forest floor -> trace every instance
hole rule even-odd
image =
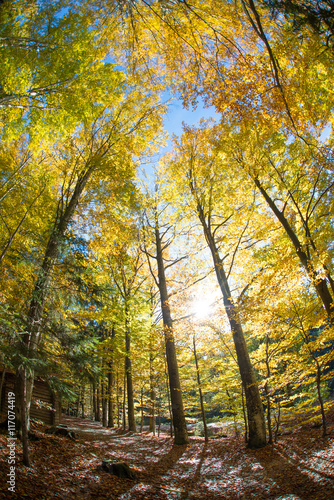
[[[154,437],[150,434],[119,433],[115,430],[105,429],[99,423],[72,417],[63,418],[62,423],[75,430],[80,438],[75,441],[68,438],[44,434],[45,426],[35,426],[35,433],[39,439],[31,443],[31,456],[33,467],[27,468],[22,465],[22,451],[20,443],[16,442],[15,494],[8,491],[9,455],[8,439],[6,434],[0,434],[0,499],[41,500],[55,499],[68,500],[76,499],[115,500],[184,500],[189,499],[206,500],[210,499],[243,500],[334,500],[334,413],[332,410],[329,420],[329,435],[321,438],[321,429],[308,426],[299,426],[292,432],[279,436],[278,442],[258,450],[248,450],[242,438],[229,438],[211,439],[206,445],[203,438],[191,437],[189,445],[173,447],[171,439],[166,436]],[[103,460],[126,462],[137,475],[137,480],[121,479],[98,468]]]

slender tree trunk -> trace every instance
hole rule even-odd
[[[253,179],[256,186],[257,186],[266,202],[281,224],[294,247],[297,255],[303,267],[306,271],[326,311],[329,321],[333,326],[333,316],[334,312],[333,305],[333,299],[326,280],[319,275],[315,269],[311,259],[303,249],[303,245],[302,245],[293,229],[285,217],[283,212],[278,209],[274,201],[263,187],[257,177]]]
[[[267,410],[267,416],[268,436],[269,434],[268,443],[271,444],[273,443],[272,425],[271,422],[271,402],[268,385],[268,384],[267,380],[264,386],[266,398]],[[266,367],[267,371],[266,375],[268,379],[269,378],[271,374],[269,360],[269,338],[267,334],[266,336]]]
[[[81,397],[81,387],[79,387],[79,391],[76,403],[76,417],[79,417],[79,413]]]
[[[28,467],[30,467],[31,463],[29,455],[29,441],[28,436],[30,425],[29,415],[34,381],[32,372],[30,373],[24,369],[18,369],[16,375],[16,418],[15,425],[20,437],[22,441],[23,455],[23,464]]]
[[[110,360],[108,364],[108,369],[109,367],[108,374],[108,427],[114,427],[114,401],[113,396],[114,374],[114,348],[113,343],[116,335],[115,326],[113,323],[111,336],[112,338],[112,343],[110,355]]]
[[[120,409],[119,390],[119,371],[117,367],[116,376],[116,397],[117,415],[117,426],[119,429],[120,425]]]
[[[143,388],[141,388],[141,418],[140,429],[140,433],[144,432],[143,431],[144,417],[143,400]]]
[[[126,371],[124,371],[124,382],[123,403],[123,416],[122,414],[123,420],[123,429],[125,432],[126,428],[126,400],[127,384]]]
[[[113,399],[113,378],[112,367],[111,363],[109,363],[108,382],[108,427],[114,427],[114,418]]]
[[[85,417],[85,385],[83,385],[82,388],[82,393],[81,408],[82,412],[81,410],[81,418],[84,419]]]
[[[100,394],[100,380],[98,379],[96,386],[97,390],[96,395],[96,408],[95,421],[96,421],[100,422],[101,420]]]
[[[249,437],[248,446],[251,448],[258,448],[266,445],[266,430],[264,414],[262,402],[260,396],[258,385],[250,359],[242,327],[237,308],[233,302],[229,286],[222,259],[220,258],[218,249],[209,223],[207,223],[203,208],[198,201],[197,208],[198,214],[208,246],[211,252],[218,283],[222,292],[225,310],[229,321],[237,356],[238,365],[245,392],[249,432]]]
[[[266,398],[267,410],[267,417],[268,437],[268,443],[271,444],[273,443],[272,424],[271,423],[271,404],[269,392],[268,387],[268,383],[266,382],[264,386],[265,394]]]
[[[92,388],[93,396],[92,394],[93,404],[93,417],[95,421],[96,419],[97,410],[96,397],[96,385],[94,381],[93,380]]]
[[[184,413],[181,389],[173,330],[172,320],[169,306],[162,247],[162,243],[157,220],[156,221],[155,233],[156,239],[157,260],[158,270],[158,280],[163,320],[165,341],[166,353],[172,408],[174,432],[174,444],[180,445],[189,443]]]
[[[125,353],[126,351],[125,360],[125,368],[127,383],[127,390],[128,412],[128,419],[129,431],[136,432],[135,416],[134,409],[134,402],[133,383],[132,374],[131,351],[131,328],[129,306],[127,300],[125,302]]]
[[[208,433],[206,421],[206,420],[203,397],[202,393],[200,376],[199,369],[197,354],[196,349],[196,341],[195,334],[193,334],[193,350],[195,362],[197,379],[200,402],[204,432],[205,442],[208,442]]]
[[[158,419],[158,437],[160,436],[161,428],[161,393],[159,390],[158,401],[157,407]]]
[[[275,415],[275,418],[276,424],[274,440],[275,440],[275,444],[277,442],[279,430],[280,424],[281,411],[280,402],[278,398],[278,406],[277,419]]]
[[[317,367],[316,382],[318,399],[320,406],[321,415],[322,419],[323,434],[324,438],[327,434],[327,430],[326,419],[325,415],[323,399],[321,393],[321,369],[318,362],[317,363]]]
[[[102,380],[101,383],[101,389],[102,409],[102,425],[103,427],[107,427],[107,420],[108,422],[107,415],[107,393],[104,380]]]
[[[245,405],[244,390],[243,383],[241,387],[242,391],[241,393],[242,397],[242,407],[244,422],[245,429],[245,433],[244,437],[245,439],[245,443],[249,442],[248,441],[248,426],[246,410]]]
[[[325,415],[323,399],[321,393],[321,380],[322,370],[314,351],[309,347],[310,338],[306,331],[305,331],[301,322],[302,332],[303,338],[309,353],[314,362],[316,366],[316,382],[317,394],[320,407],[321,419],[322,417],[323,436],[326,436],[327,432],[326,418]]]
[[[150,355],[149,359],[150,379],[150,413],[149,428],[149,432],[152,432],[154,436],[155,434],[155,387],[154,380],[153,361],[154,359],[152,345],[152,340],[150,335]]]
[[[165,359],[165,374],[166,386],[166,390],[168,406],[168,410],[170,418],[170,437],[173,438],[173,414],[171,406],[171,401],[169,387],[169,381],[167,365],[166,358]],[[161,407],[161,402],[160,404],[160,409]],[[161,393],[160,396],[161,398]]]

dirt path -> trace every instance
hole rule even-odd
[[[321,439],[319,429],[301,430],[280,440],[277,444],[255,451],[247,450],[243,441],[230,438],[212,440],[206,445],[202,438],[191,438],[188,446],[173,447],[171,439],[144,434],[119,434],[116,430],[104,429],[99,423],[68,417],[62,421],[79,434],[79,441],[36,433],[41,438],[31,444],[31,454],[35,468],[28,469],[21,465],[20,448],[17,444],[17,467],[16,474],[17,494],[7,493],[6,478],[8,449],[6,436],[0,436],[2,451],[0,458],[0,498],[10,498],[46,500],[56,498],[64,500],[79,499],[139,500],[144,499],[170,500],[203,499],[250,500],[330,500],[334,498],[334,439],[330,436]],[[120,479],[97,468],[103,460],[125,462],[137,473],[137,480]]]

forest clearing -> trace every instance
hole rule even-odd
[[[78,440],[74,441],[65,437],[52,436],[36,431],[39,441],[34,441],[30,447],[34,468],[25,468],[19,459],[17,475],[17,494],[9,494],[5,485],[5,474],[8,466],[4,458],[0,459],[1,483],[0,498],[7,499],[15,498],[37,500],[61,499],[142,500],[215,500],[330,500],[334,495],[334,415],[330,419],[330,434],[322,439],[318,429],[307,426],[299,426],[293,431],[281,436],[276,444],[257,450],[247,450],[242,437],[231,436],[226,438],[212,439],[207,443],[201,437],[191,437],[189,445],[173,446],[172,440],[165,435],[160,437],[149,434],[119,433],[115,430],[103,429],[100,423],[71,417],[63,419],[66,425],[78,433]],[[114,462],[126,462],[136,474],[136,479],[123,479],[98,469],[103,460]],[[1,447],[7,446],[4,437],[0,434]]]
[[[334,297],[334,0],[69,0],[0,0],[0,413],[2,494],[25,498],[209,498],[285,500],[333,499]],[[127,463],[136,475],[123,480],[110,474],[123,467],[108,462],[109,458]],[[78,440],[63,426],[66,421],[78,428]]]

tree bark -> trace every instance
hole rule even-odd
[[[108,382],[108,427],[114,427],[114,417],[113,398],[113,376],[111,363],[109,363]]]
[[[100,398],[100,383],[99,378],[96,385],[97,392],[96,390],[96,406],[95,421],[101,422],[101,417]]]
[[[93,418],[95,419],[97,411],[96,396],[96,386],[94,380],[92,384],[92,388],[93,398],[92,396],[93,402]]]
[[[199,393],[202,418],[203,423],[204,431],[205,442],[208,442],[208,433],[206,421],[206,420],[203,397],[202,393],[200,376],[199,369],[197,354],[196,349],[196,341],[195,334],[193,334],[193,350],[195,362],[197,379]]]
[[[102,380],[101,383],[101,389],[102,409],[102,425],[103,427],[107,427],[107,393],[104,380]]]
[[[125,300],[125,358],[125,368],[127,384],[127,391],[128,413],[128,421],[129,431],[136,432],[135,416],[134,411],[134,402],[133,383],[132,374],[131,351],[131,327],[129,306],[127,300]]]
[[[127,388],[126,390],[127,384],[126,370],[125,372],[124,370],[124,382],[123,403],[122,401],[123,407],[123,412],[122,416],[123,426],[123,430],[127,429],[126,428],[126,394]]]
[[[247,444],[248,440],[248,426],[246,410],[245,406],[244,395],[244,388],[242,383],[242,390],[241,394],[242,398],[242,408],[244,421],[245,431],[244,435],[244,439]]]
[[[109,367],[108,374],[108,427],[114,427],[114,400],[113,396],[114,376],[114,349],[112,345],[110,356],[110,360],[108,364],[108,369]],[[113,325],[111,335],[113,341],[116,335],[115,325]]]
[[[259,391],[258,385],[250,359],[242,327],[237,308],[232,299],[227,277],[224,268],[214,237],[208,224],[205,217],[203,208],[198,201],[197,206],[198,214],[208,246],[211,252],[218,283],[222,292],[225,310],[229,321],[237,356],[237,360],[242,382],[244,387],[245,393],[247,411],[249,436],[248,445],[251,448],[258,448],[266,445],[266,433],[264,413]]]
[[[174,444],[180,445],[189,443],[184,413],[181,389],[173,330],[172,318],[168,301],[167,285],[166,281],[161,238],[159,230],[158,221],[156,221],[155,229],[156,245],[157,254],[156,254],[158,269],[158,281],[160,296],[163,320],[165,343],[166,353],[172,409],[174,432]]]
[[[268,438],[268,443],[271,444],[273,443],[273,435],[272,431],[271,414],[271,402],[268,385],[268,382],[266,381],[264,386],[266,398],[267,408],[267,421],[269,440]],[[268,379],[271,375],[269,359],[269,338],[267,334],[266,337],[266,365],[267,372],[266,374]]]
[[[152,335],[150,335],[150,354],[149,359],[150,381],[150,413],[149,428],[149,432],[152,432],[154,436],[155,434],[155,398],[156,400],[155,389],[154,377],[153,364],[154,358],[153,354],[152,339]]]
[[[59,254],[60,247],[63,241],[70,221],[73,216],[81,195],[96,165],[91,162],[79,177],[69,202],[62,212],[60,208],[64,202],[64,198],[59,200],[58,211],[61,212],[57,217],[53,231],[51,233],[44,255],[44,259],[38,274],[31,300],[29,310],[27,316],[27,328],[26,333],[22,336],[20,348],[22,357],[28,360],[36,358],[37,351],[41,336],[41,326],[46,298],[48,293],[48,288],[51,272],[55,261]],[[22,427],[23,463],[28,466],[30,462],[29,459],[28,440],[23,437],[28,435],[30,423],[29,415],[34,377],[34,371],[32,367],[29,370],[21,365],[17,373],[17,380],[16,384],[20,393],[20,397],[16,406],[18,430]]]
[[[85,384],[83,384],[82,388],[82,392],[81,409],[81,418],[84,419],[85,417]]]

